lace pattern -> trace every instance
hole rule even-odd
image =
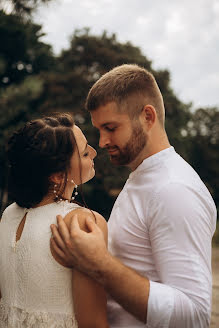
[[[77,328],[78,326],[75,317],[71,315],[61,313],[37,312],[29,312],[26,310],[22,309],[12,306],[7,305],[1,299],[0,304],[0,328],[24,328],[22,327],[35,328]]]

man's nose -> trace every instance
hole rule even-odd
[[[100,148],[104,148],[111,143],[110,142],[108,135],[107,137],[107,134],[103,133],[100,133],[99,142],[99,146]]]

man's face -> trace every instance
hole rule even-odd
[[[100,134],[99,145],[102,148],[106,148],[110,156],[112,163],[119,165],[128,165],[134,161],[138,156],[142,149],[145,147],[147,139],[140,122],[136,120],[132,121],[128,115],[123,113],[118,112],[116,103],[112,102],[100,107],[91,113],[91,117],[93,126],[97,128]]]

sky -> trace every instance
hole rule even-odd
[[[153,69],[168,69],[171,75],[171,86],[180,100],[186,103],[193,102],[193,108],[219,106],[219,0],[110,0],[52,0],[50,4],[41,6],[35,16],[35,22],[42,24],[45,35],[42,40],[52,45],[55,53],[59,54],[61,50],[69,48],[69,41],[75,29],[89,27],[92,34],[101,35],[105,29],[109,34],[115,33],[120,42],[130,41],[135,46],[139,46],[143,53],[152,63]]]

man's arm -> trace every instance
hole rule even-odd
[[[94,272],[90,271],[89,273],[98,281],[102,284],[107,292],[127,311],[146,324],[147,314],[147,306],[149,294],[149,280],[146,278],[138,274],[138,273],[122,264],[122,263],[118,260],[107,252],[99,263]]]
[[[90,233],[87,233],[81,230],[78,223],[77,216],[73,216],[72,219],[70,233],[64,221],[61,217],[58,217],[58,222],[59,232],[54,224],[51,227],[53,235],[52,246],[54,250],[60,257],[64,259],[68,258],[68,262],[83,272],[84,272],[103,285],[106,291],[120,304],[129,312],[142,321],[146,323],[148,296],[149,298],[149,280],[143,277],[133,270],[125,266],[108,252],[104,240],[101,230],[99,228],[91,219],[87,218],[86,221]],[[60,234],[64,241],[65,247],[59,243],[60,239]],[[72,255],[69,259],[69,251],[66,250],[69,249]]]

